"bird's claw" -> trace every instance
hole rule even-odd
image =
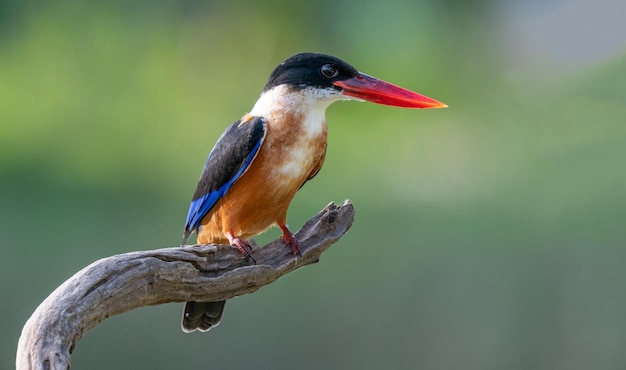
[[[252,249],[249,243],[243,239],[235,237],[230,240],[232,246],[236,247],[243,255],[246,259],[248,261],[252,260],[253,264],[257,265],[257,263],[255,259],[252,255]]]
[[[293,234],[287,227],[288,226],[284,225],[279,227],[283,230],[283,234],[281,237],[285,244],[285,246],[289,246],[294,256],[301,256],[300,248],[299,247],[299,243]]]

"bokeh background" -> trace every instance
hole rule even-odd
[[[63,1],[62,2],[0,1],[0,368],[12,368],[21,327],[40,302],[64,280],[94,260],[113,254],[178,245],[192,191],[208,152],[224,128],[252,107],[269,73],[281,60],[299,51],[317,51],[340,56],[364,72],[417,91],[450,104],[449,109],[414,111],[353,102],[334,104],[327,113],[330,141],[325,168],[296,197],[288,217],[294,230],[330,201],[353,200],[358,214],[352,229],[313,266],[306,267],[251,295],[229,301],[221,326],[207,334],[183,334],[179,327],[181,303],[145,308],[110,318],[84,336],[71,357],[74,369],[245,369],[626,369],[626,26],[623,21],[626,5],[620,0],[521,1],[460,0],[340,1]],[[272,229],[256,240],[265,243],[280,234]]]

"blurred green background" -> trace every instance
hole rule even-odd
[[[192,192],[208,152],[224,128],[251,108],[272,69],[289,55],[305,50],[338,55],[364,72],[449,103],[449,109],[415,111],[352,102],[335,104],[328,110],[329,146],[325,168],[296,197],[288,217],[294,230],[330,201],[353,200],[358,214],[353,228],[314,265],[292,274],[254,294],[229,301],[221,326],[207,334],[182,334],[179,325],[182,303],[145,308],[110,318],[84,336],[71,358],[74,369],[205,368],[306,369],[626,369],[626,128],[626,27],[621,19],[626,6],[617,0],[583,1],[321,1],[132,1],[99,2],[61,1],[45,3],[0,0],[0,368],[12,368],[21,327],[40,302],[64,280],[94,260],[114,254],[177,245]],[[280,235],[275,229],[256,239],[264,243]]]

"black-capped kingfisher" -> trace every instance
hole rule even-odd
[[[286,224],[288,206],[296,193],[305,183],[316,175],[324,162],[327,145],[327,128],[325,112],[329,105],[338,100],[363,100],[385,105],[409,108],[438,108],[447,107],[443,103],[361,73],[347,63],[335,57],[314,53],[299,53],[288,58],[274,69],[253,109],[226,129],[212,149],[204,166],[190,205],[184,228],[183,243],[196,231],[198,244],[229,244],[238,249],[246,258],[255,262],[247,239],[276,224],[282,231],[282,239],[294,255],[300,255],[298,242]],[[220,322],[225,301],[217,302],[187,302],[183,311],[182,328],[184,332],[207,331]]]

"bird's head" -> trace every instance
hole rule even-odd
[[[269,91],[276,87],[283,85],[295,90],[312,89],[319,92],[321,96],[327,97],[334,100],[349,99],[364,100],[379,104],[407,108],[442,108],[448,106],[436,100],[367,75],[358,71],[354,67],[340,59],[332,56],[314,53],[300,53],[290,57],[283,62],[271,73],[263,92]]]

